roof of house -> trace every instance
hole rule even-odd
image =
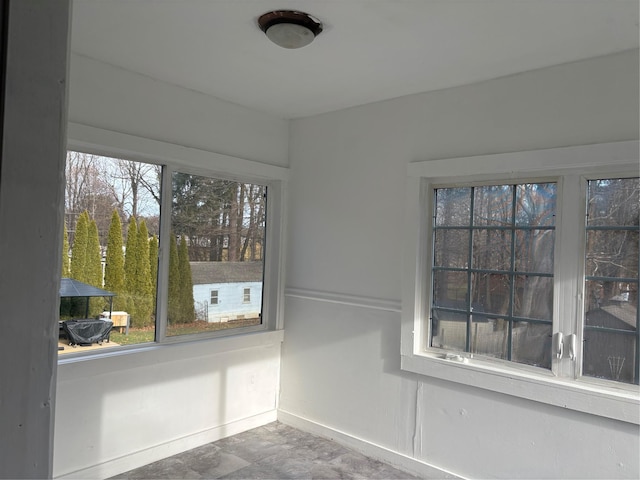
[[[601,309],[613,316],[617,318],[633,328],[636,328],[637,316],[637,311],[636,307],[628,303],[615,302],[609,305],[605,306],[604,305]]]
[[[259,282],[263,280],[263,262],[190,262],[193,282],[194,285],[221,283]]]

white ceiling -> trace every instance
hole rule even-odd
[[[302,117],[410,94],[461,85],[639,47],[638,0],[73,0],[71,51],[163,81],[286,118]],[[285,50],[271,43],[257,26],[257,17],[273,9],[293,9],[311,14],[324,24],[324,30],[313,43],[299,50]]]

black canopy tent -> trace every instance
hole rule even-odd
[[[109,299],[109,319],[111,319],[113,298],[116,294],[112,292],[95,287],[74,279],[66,278],[61,279],[59,294],[60,298],[86,298],[86,305],[84,319],[72,320],[67,320],[60,323],[61,331],[68,337],[70,345],[90,345],[93,343],[102,343],[103,340],[109,341],[109,335],[113,324],[111,320],[95,319],[89,319],[89,299],[92,297],[101,297]],[[64,349],[64,347],[59,347],[59,350]]]
[[[59,293],[60,298],[78,298],[76,297],[86,298],[86,303],[85,318],[87,318],[89,313],[89,297],[109,297],[109,316],[111,318],[113,298],[116,294],[112,292],[98,288],[71,278],[61,278]]]

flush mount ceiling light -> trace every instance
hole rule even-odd
[[[291,49],[300,48],[307,45],[312,42],[317,35],[322,32],[322,24],[318,21],[307,14],[302,12],[286,10],[278,10],[266,13],[260,16],[258,20],[258,25],[270,40],[281,47]]]

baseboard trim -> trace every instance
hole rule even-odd
[[[270,411],[212,428],[170,441],[83,469],[55,476],[54,479],[104,479],[148,464],[197,447],[255,428],[262,426],[277,420],[277,410]]]
[[[293,427],[337,442],[342,445],[357,451],[367,456],[391,465],[423,478],[446,479],[453,479],[464,480],[464,478],[441,468],[394,451],[384,447],[335,429],[301,417],[292,413],[282,410],[278,410],[278,421]]]

